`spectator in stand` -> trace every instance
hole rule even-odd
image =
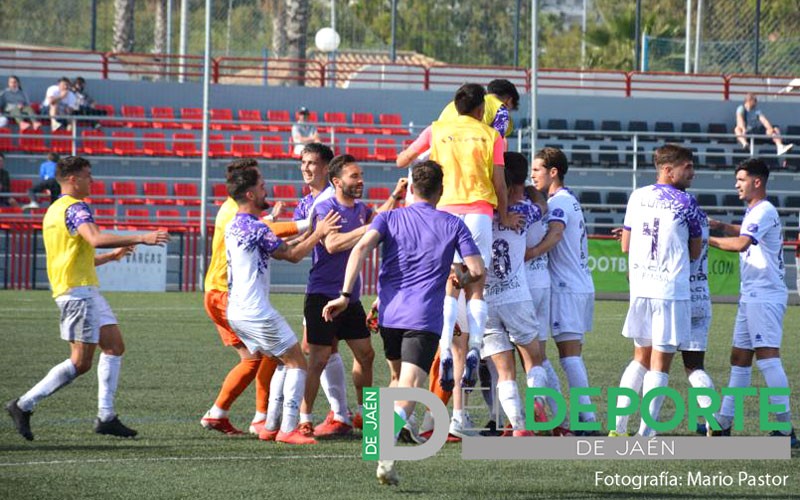
[[[0,207],[17,207],[18,205],[16,200],[8,194],[10,191],[10,177],[8,172],[4,167],[4,163],[5,159],[4,154],[0,151]]]
[[[314,124],[306,123],[309,116],[309,110],[305,107],[301,107],[296,114],[297,123],[292,126],[292,131],[293,153],[295,157],[299,157],[307,144],[319,142],[319,136],[317,128]]]
[[[75,94],[70,90],[71,86],[70,79],[63,77],[58,80],[57,84],[50,86],[47,90],[43,103],[43,107],[47,108],[51,119],[51,130],[54,132],[63,126],[70,130],[69,120],[64,117],[74,114],[78,107],[78,100]]]
[[[15,120],[19,125],[21,131],[27,130],[31,125],[37,131],[41,126],[41,122],[36,119],[36,114],[30,104],[30,100],[22,88],[19,78],[13,75],[8,77],[8,87],[0,93],[0,113]]]
[[[104,110],[97,109],[94,100],[85,89],[86,83],[83,77],[77,76],[72,87],[72,91],[76,97],[77,101],[77,109],[74,114],[88,116],[104,116],[108,113]],[[96,129],[100,128],[101,124],[99,120],[94,120],[88,123]]]
[[[750,147],[748,142],[747,135],[770,135],[777,148],[777,155],[780,156],[789,151],[793,146],[793,144],[784,144],[781,138],[779,128],[772,125],[765,115],[757,106],[757,97],[752,93],[747,93],[743,104],[739,106],[736,111],[736,118],[735,133],[738,141],[743,149],[749,151]],[[756,138],[757,142],[761,139]]]
[[[22,207],[24,210],[40,208],[39,204],[36,200],[36,193],[49,192],[52,204],[58,199],[61,193],[60,186],[56,178],[56,167],[60,157],[55,153],[49,153],[46,161],[40,165],[40,181],[32,186],[28,191],[28,195],[30,202]]]

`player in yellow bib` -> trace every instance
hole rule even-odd
[[[90,162],[83,158],[71,156],[58,161],[56,175],[63,195],[49,207],[43,221],[43,237],[46,251],[47,271],[54,298],[60,310],[60,325],[61,337],[70,343],[70,358],[53,367],[45,377],[24,395],[7,403],[6,407],[19,433],[28,440],[34,439],[30,427],[30,417],[36,404],[90,369],[94,353],[99,344],[101,352],[98,363],[98,415],[93,428],[96,433],[132,438],[138,432],[120,423],[114,408],[114,399],[118,383],[124,344],[116,319],[108,304],[98,291],[99,284],[95,267],[129,255],[137,244],[162,245],[169,241],[168,233],[161,231],[131,235],[115,235],[102,232],[95,223],[90,208],[82,199],[89,196],[92,177]],[[95,256],[95,248],[116,248],[111,252]]]

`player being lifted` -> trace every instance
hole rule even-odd
[[[401,167],[407,166],[420,154],[431,149],[431,159],[441,164],[444,174],[444,190],[438,208],[460,217],[469,228],[485,262],[491,260],[491,228],[493,212],[497,208],[502,225],[515,228],[523,218],[518,214],[510,214],[507,210],[507,193],[503,171],[504,143],[497,131],[483,123],[485,90],[478,84],[465,84],[457,90],[454,100],[459,116],[455,120],[433,122],[411,146],[398,156],[397,165]],[[488,310],[483,294],[484,278],[464,287],[467,303],[467,317],[469,340],[459,337],[454,342],[453,333],[458,311],[458,290],[449,282],[444,304],[444,322],[440,346],[440,377],[444,390],[454,389],[451,434],[458,436],[469,435],[466,429],[471,426],[465,419],[461,397],[461,387],[473,387],[477,379],[480,351]],[[457,258],[455,265],[462,264]]]
[[[548,230],[542,241],[526,252],[526,259],[536,258],[548,252],[551,286],[551,303],[550,330],[558,348],[561,365],[566,375],[570,387],[588,387],[588,376],[582,356],[582,346],[585,334],[592,329],[594,302],[594,286],[588,264],[588,243],[584,216],[579,202],[570,190],[565,187],[564,180],[568,170],[568,161],[560,149],[545,147],[535,154],[531,176],[534,187],[548,196]],[[584,422],[596,422],[595,412],[580,412],[580,419]],[[580,396],[581,404],[590,404],[589,396]]]

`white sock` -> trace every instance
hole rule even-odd
[[[480,349],[482,344],[483,336],[488,315],[488,306],[484,300],[472,299],[467,302],[467,318],[469,330],[469,349]]]
[[[504,412],[509,419],[514,430],[524,430],[524,418],[521,399],[519,393],[516,381],[512,380],[508,380],[497,383],[497,395]]]
[[[565,372],[568,382],[570,388],[579,387],[588,387],[588,375],[582,357],[578,356],[568,356],[560,359],[561,365]],[[580,412],[580,418],[582,422],[592,422],[596,420],[594,412]],[[579,398],[580,404],[591,404],[591,400],[589,396],[584,395]]]
[[[648,370],[636,360],[632,360],[623,372],[619,386],[631,389],[640,394],[642,387],[643,379]],[[615,425],[617,433],[622,434],[627,433],[629,415],[617,416]],[[617,403],[618,408],[630,406],[631,402],[629,397],[623,396],[618,396]]]
[[[402,407],[398,406],[394,406],[394,412],[398,415],[406,422],[410,419],[409,418],[405,411]],[[396,432],[394,437],[396,442],[397,440],[402,429],[402,428]]]
[[[728,395],[723,397],[720,412],[715,415],[719,424],[721,425],[723,429],[727,429],[731,427],[733,418],[735,414],[735,405],[733,396]],[[752,367],[747,367],[731,366],[730,376],[728,384],[728,387],[748,387],[751,385]]]
[[[442,334],[440,340],[440,349],[452,349],[453,336],[457,315],[458,302],[456,298],[449,296],[445,296],[443,308],[443,317],[444,321],[443,325]]]
[[[786,375],[780,358],[758,359],[756,363],[768,387],[788,388],[788,380]],[[782,413],[790,413],[789,396],[770,396],[770,404],[783,405],[785,409]]]
[[[321,375],[320,382],[334,416],[335,420],[350,424],[349,412],[347,406],[345,370],[344,364],[340,354],[337,352],[331,354],[327,363]]]
[[[266,418],[267,414],[265,413],[256,411],[253,418],[251,422],[260,422],[266,420]]]
[[[277,430],[281,419],[283,402],[283,390],[286,373],[285,365],[279,365],[273,374],[270,384],[270,390],[268,403],[266,428],[270,430]]]
[[[547,376],[547,380],[546,387],[551,388],[561,394],[560,380],[549,359],[545,359],[542,364],[542,366],[546,372]],[[558,411],[558,405],[555,399],[547,397],[546,400],[552,415],[556,415]]]
[[[114,398],[117,390],[121,364],[121,356],[109,355],[101,352],[97,366],[98,382],[98,417],[101,421],[105,422],[113,419],[116,414],[114,410]]]
[[[664,387],[668,385],[669,376],[667,373],[651,370],[646,373],[643,379],[642,390],[643,397],[652,390],[659,387]],[[665,396],[661,395],[652,399],[649,405],[649,413],[654,420],[658,420],[658,418]],[[655,431],[644,423],[642,418],[639,430],[637,435],[648,437],[655,436]]]
[[[304,392],[306,376],[306,371],[299,368],[294,368],[290,369],[286,369],[286,376],[284,384],[284,399],[283,412],[281,426],[281,431],[288,433],[294,430],[298,424],[298,415]]]
[[[545,369],[541,366],[533,366],[527,373],[527,387],[535,387],[539,388],[547,386],[547,373]]]
[[[463,409],[454,409],[453,412],[453,418],[460,421],[463,421]]]
[[[27,392],[18,399],[18,407],[24,411],[32,411],[36,405],[44,398],[52,394],[62,387],[68,384],[77,377],[77,370],[69,358],[52,368],[43,379]]]
[[[215,419],[227,418],[229,413],[227,410],[224,410],[215,405],[213,405],[206,414],[206,417],[210,418]]]
[[[712,380],[708,374],[702,369],[697,369],[688,375],[688,380],[693,388],[708,388],[713,389],[714,385]],[[711,406],[711,397],[702,395],[697,397],[697,403],[700,408],[707,408]]]

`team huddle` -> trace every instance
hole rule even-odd
[[[260,439],[307,446],[326,436],[349,434],[361,426],[362,388],[373,385],[374,352],[368,326],[375,315],[394,387],[428,387],[446,403],[453,399],[450,440],[478,435],[466,407],[466,394],[479,383],[493,417],[485,433],[525,438],[525,407],[517,381],[517,356],[521,361],[527,387],[561,389],[556,370],[545,354],[548,336],[556,342],[560,364],[570,388],[590,387],[582,349],[593,323],[594,287],[590,270],[586,224],[579,201],[564,183],[569,166],[564,152],[550,147],[536,152],[530,169],[525,155],[506,151],[505,138],[513,128],[508,112],[517,108],[519,95],[510,81],[494,80],[487,88],[467,83],[458,89],[451,104],[397,159],[397,167],[409,167],[409,179],[400,180],[389,198],[374,210],[361,201],[364,189],[363,171],[352,155],[335,156],[328,146],[312,142],[301,151],[301,173],[310,193],[300,200],[290,223],[264,218],[266,186],[255,159],[236,160],[226,167],[228,197],[217,214],[205,290],[205,307],[225,345],[236,350],[241,360],[226,376],[216,400],[200,421],[203,427],[229,434],[243,434],[228,419],[234,400],[255,380],[256,408],[249,431]],[[643,394],[666,385],[673,355],[680,350],[691,386],[714,388],[703,364],[712,313],[707,271],[708,246],[740,253],[742,286],[731,355],[730,387],[749,387],[753,357],[769,387],[789,387],[779,354],[786,306],[781,224],[775,207],[766,199],[767,165],[754,158],[736,168],[736,187],[748,210],[740,227],[709,219],[688,191],[695,173],[691,150],[669,143],[655,150],[656,183],[632,192],[619,236],[623,251],[629,254],[630,306],[621,335],[634,340],[634,358],[624,371],[619,385]],[[21,435],[31,440],[30,416],[35,404],[90,368],[95,347],[100,344],[100,400],[95,432],[130,437],[137,433],[119,421],[113,403],[124,345],[114,315],[99,293],[94,267],[132,252],[134,244],[165,244],[170,236],[159,231],[137,236],[113,236],[99,231],[83,198],[88,196],[92,168],[82,157],[60,159],[57,174],[64,194],[48,211],[43,224],[49,277],[61,315],[61,336],[71,344],[71,358],[54,367],[40,383],[5,406]],[[302,343],[270,302],[270,259],[298,262],[313,255],[305,299]],[[381,245],[378,298],[368,316],[360,301],[360,274],[367,257]],[[413,401],[398,403],[394,411],[408,423],[395,437],[421,443],[437,424],[427,411],[417,426]],[[722,430],[705,425],[708,435],[729,435],[734,415],[734,397],[726,396],[715,418]],[[352,352],[356,408],[347,408],[345,366],[338,350],[342,340]],[[558,413],[556,400],[541,397],[532,405],[538,422]],[[382,484],[396,484],[399,479],[394,462],[379,460],[377,475]],[[326,418],[315,426],[311,415],[321,385],[329,406]],[[774,415],[778,421],[791,422],[788,396],[772,396],[770,402],[786,409]],[[628,435],[627,417],[618,417],[609,435]],[[575,435],[566,419],[552,431],[555,436]],[[657,419],[664,398],[653,398],[648,411]],[[637,435],[652,436],[656,433],[642,420]],[[580,412],[581,422],[597,422],[594,412]],[[118,248],[112,253],[94,256],[94,248]],[[712,405],[707,396],[698,401],[702,408]],[[790,436],[795,447],[794,430],[773,434]],[[720,230],[725,236],[710,236],[709,230]]]

